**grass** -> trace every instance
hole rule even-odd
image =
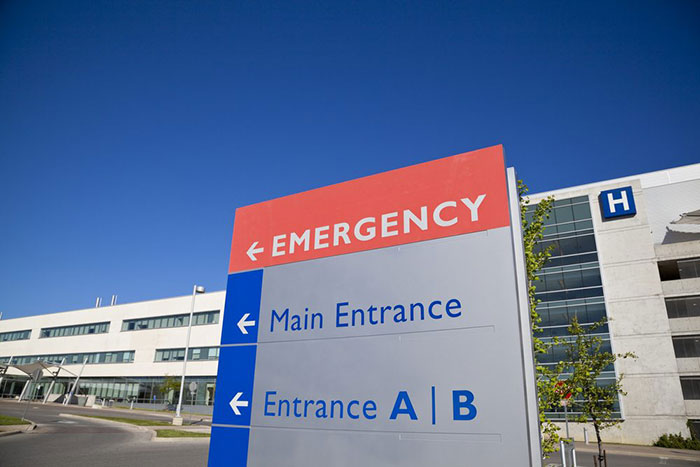
[[[170,421],[153,420],[143,419],[138,419],[122,417],[96,416],[92,415],[80,415],[92,418],[101,419],[110,421],[126,423],[141,426],[167,426],[172,425]]]
[[[23,419],[18,418],[4,415],[0,415],[0,425],[23,425],[31,423]]]
[[[200,432],[187,431],[183,430],[163,429],[156,429],[157,437],[170,438],[190,437],[195,438],[199,438],[210,437],[210,433]]]

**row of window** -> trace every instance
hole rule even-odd
[[[556,291],[568,289],[576,289],[586,287],[600,286],[602,283],[599,269],[596,263],[594,267],[579,266],[579,269],[562,272],[554,271],[550,273],[548,268],[538,274],[538,280],[533,282],[538,292],[547,291]]]
[[[0,342],[14,341],[19,340],[24,340],[29,339],[31,334],[31,330],[22,330],[20,331],[14,331],[10,332],[0,333]]]
[[[121,351],[101,352],[83,353],[44,355],[14,356],[14,357],[0,357],[0,363],[9,363],[12,358],[12,363],[20,365],[33,363],[39,360],[59,364],[63,361],[65,365],[82,364],[87,360],[86,364],[123,363],[132,363],[134,360],[135,351]]]
[[[570,255],[576,255],[584,253],[592,253],[597,251],[596,248],[595,239],[593,234],[587,234],[585,235],[575,236],[553,240],[543,240],[537,243],[537,244],[533,250],[536,252],[542,251],[550,247],[551,247],[551,256],[554,257]]]
[[[123,320],[122,325],[122,331],[130,331],[134,330],[167,328],[188,326],[189,322],[189,314],[179,314],[166,316],[158,317]],[[107,333],[109,332],[110,322],[99,322],[77,325],[42,328],[40,334],[40,338],[46,338],[72,336]],[[217,324],[219,321],[219,310],[194,313],[193,318],[193,325]],[[0,333],[0,342],[23,340],[29,339],[31,335],[31,330],[16,331]]]
[[[544,354],[538,355],[538,362],[542,364],[556,364],[563,361],[570,361],[566,354],[566,347],[559,345],[550,347],[548,353]],[[601,336],[603,340],[601,347],[601,352],[606,352],[613,353],[610,344],[609,338],[606,334]],[[614,371],[613,365],[611,363],[604,371]]]
[[[47,362],[61,363],[65,357],[65,364],[82,364],[86,357],[88,359],[87,364],[112,363],[132,363],[134,360],[135,351],[117,352],[80,353],[72,354],[44,355],[19,356],[12,357],[12,364],[28,364],[40,360]],[[188,360],[197,361],[218,360],[219,354],[219,347],[198,347],[196,348],[190,348],[188,354]],[[180,361],[184,360],[184,348],[176,348],[172,349],[156,349],[154,361],[157,362]],[[0,357],[0,363],[9,363],[10,357]]]
[[[550,257],[547,263],[547,269],[554,267],[558,267],[562,266],[573,265],[588,263],[598,262],[598,257],[596,251],[591,253],[578,254],[566,256]]]
[[[591,219],[591,215],[587,196],[580,196],[578,197],[555,200],[552,205],[553,208],[548,219],[543,220],[545,225],[550,225],[564,223],[576,220],[580,220]],[[536,204],[527,208],[526,217],[529,223],[531,220]]]
[[[82,395],[94,395],[119,405],[133,401],[138,403],[161,404],[176,402],[178,392],[164,385],[168,377],[133,377],[131,378],[81,378],[75,393]],[[212,405],[215,392],[215,376],[208,377],[186,377],[184,388],[185,390],[183,403],[198,405]],[[59,376],[51,387],[44,380],[38,384],[31,384],[26,388],[25,397],[36,400],[42,400],[47,391],[51,388],[51,394],[64,394],[68,392],[75,378]],[[0,397],[18,397],[25,389],[26,377],[5,376],[0,383]],[[198,382],[197,389],[193,391],[189,391],[190,382]]]
[[[536,298],[542,302],[549,302],[597,297],[603,297],[603,292],[602,287],[598,286],[599,287],[593,287],[560,291],[537,293]]]
[[[189,326],[189,314],[179,314],[166,316],[139,319],[125,320],[122,323],[122,331],[128,331],[148,329],[155,329]],[[215,324],[219,322],[219,310],[194,313],[193,318],[193,325]]]
[[[109,332],[110,322],[102,322],[100,323],[90,323],[82,325],[65,326],[48,328],[41,328],[40,338],[58,337],[105,333]]]
[[[604,302],[602,297],[578,300],[566,301],[558,303],[539,303],[537,310],[543,322],[548,326],[564,326],[569,324],[574,317],[578,318],[579,323],[586,324],[594,323],[606,316],[606,311]]]
[[[558,236],[565,234],[569,235],[574,234],[593,234],[593,224],[592,220],[584,220],[582,221],[578,221],[546,226],[543,230],[543,237],[545,240],[551,237]]]
[[[198,361],[199,360],[218,360],[219,354],[219,347],[201,347],[199,348],[190,348],[188,354],[188,360]],[[184,360],[185,348],[177,348],[175,349],[156,349],[154,362],[180,361]]]

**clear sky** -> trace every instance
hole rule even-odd
[[[217,291],[225,287],[234,210],[239,206],[490,145],[504,144],[508,161],[535,192],[700,162],[700,4],[697,0],[504,2],[496,0],[451,2],[377,1],[310,2],[274,1],[6,1],[0,2],[0,308],[4,318],[90,307],[98,296],[118,295],[121,302],[189,294],[195,282]]]

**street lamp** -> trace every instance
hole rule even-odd
[[[187,363],[193,317],[195,302],[195,298],[198,293],[205,293],[205,287],[194,284],[193,289],[189,319],[183,363],[183,367],[180,386],[178,403],[175,417],[173,420],[173,425],[182,425],[181,410]]]

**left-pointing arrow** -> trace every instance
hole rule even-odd
[[[239,407],[248,407],[249,404],[248,401],[239,400],[242,395],[242,392],[238,392],[232,399],[229,404],[236,416],[237,415],[241,415],[241,413],[239,409]]]
[[[243,334],[248,334],[248,330],[246,328],[250,326],[254,326],[256,322],[252,320],[248,321],[247,320],[248,316],[249,318],[249,313],[245,313],[238,322],[237,325],[242,333]]]
[[[247,251],[247,254],[252,261],[257,261],[257,259],[255,255],[263,252],[265,248],[261,247],[259,248],[255,248],[258,244],[257,240],[251,244],[251,245]]]

